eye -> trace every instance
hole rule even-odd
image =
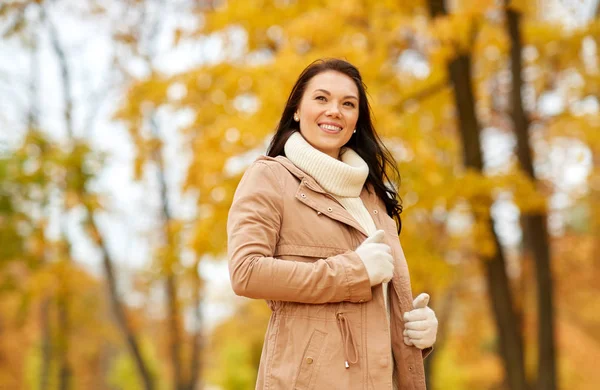
[[[323,96],[318,96],[314,99],[317,100],[326,101],[326,98]]]
[[[350,107],[354,108],[356,107],[354,103],[352,102],[345,102],[344,105],[346,105]]]

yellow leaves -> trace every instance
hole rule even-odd
[[[64,196],[65,204],[66,209],[70,209],[78,205],[79,203],[79,194],[72,190],[71,191],[67,191]]]
[[[432,23],[432,32],[441,45],[449,46],[460,53],[472,50],[472,44],[475,40],[477,29],[480,22],[480,15],[453,14],[447,16],[435,18]]]
[[[600,113],[592,114],[574,115],[571,113],[559,116],[550,121],[547,125],[549,135],[554,138],[561,137],[573,137],[585,143],[593,150],[600,150]]]
[[[286,27],[286,32],[290,38],[290,42],[295,48],[297,53],[302,54],[308,49],[314,47],[323,47],[323,45],[332,44],[339,39],[335,32],[342,30],[348,30],[348,26],[344,26],[344,23],[348,21],[342,17],[333,10],[316,10],[311,12],[307,12],[293,20]],[[315,25],[321,27],[317,29],[314,28]]]
[[[69,290],[70,286],[78,284],[79,272],[67,258],[55,257],[52,262],[47,262],[37,269],[32,271],[25,280],[24,290],[30,294],[35,298],[46,296],[52,296],[62,291]],[[56,251],[56,246],[60,244],[55,242],[45,250]]]
[[[115,32],[117,33],[113,34],[113,39],[114,39],[118,42],[128,45],[133,45],[137,43],[137,37],[133,34],[129,32]]]
[[[490,62],[501,62],[509,50],[509,40],[502,26],[487,24],[482,24],[479,29],[476,43],[474,48],[475,52],[475,56],[478,64],[481,57]],[[492,74],[492,70],[487,72],[481,72],[487,77]],[[500,69],[493,69],[496,71]]]
[[[558,24],[554,23],[530,21],[521,24],[521,30],[524,41],[536,45],[545,45],[550,50],[549,54],[558,54],[559,49],[556,45],[551,43],[552,42],[561,40],[565,33],[564,27]]]
[[[489,260],[496,254],[497,248],[491,229],[493,228],[490,220],[486,214],[475,216],[474,224],[471,230],[471,238],[475,248],[475,252],[478,257]]]
[[[451,45],[445,44],[447,45],[435,45],[430,48],[428,53],[430,61],[435,64],[444,64],[451,60],[456,54],[456,52]]]
[[[184,31],[182,29],[178,28],[174,31],[173,44],[175,46],[179,45],[180,42],[183,36]]]
[[[218,325],[212,334],[208,346],[208,355],[213,357],[207,361],[206,369],[207,376],[211,382],[218,384],[224,388],[237,388],[241,389],[254,387],[256,381],[257,365],[259,361],[264,338],[264,330],[267,324],[271,311],[263,300],[244,300],[238,307],[234,316]]]
[[[46,245],[45,241],[42,235],[37,234],[35,235],[31,235],[27,238],[26,242],[26,246],[29,255],[35,258],[42,259],[44,258],[44,253]]]
[[[359,19],[364,18],[367,14],[367,6],[365,2],[360,0],[350,0],[342,2],[337,1],[333,0],[329,0],[327,5],[330,9],[337,10],[338,18]]]
[[[498,6],[498,1],[494,0],[457,0],[453,1],[453,6],[452,13],[473,14],[471,15],[479,14],[483,14],[494,8]]]

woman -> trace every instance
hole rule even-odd
[[[272,312],[263,347],[256,389],[426,389],[422,361],[436,340],[437,320],[433,311],[427,306],[428,294],[421,294],[413,302],[407,265],[398,239],[401,207],[386,172],[397,172],[395,162],[374,131],[364,85],[357,69],[345,60],[317,60],[303,71],[292,90],[266,156],[261,156],[248,168],[238,186],[228,217],[228,237],[229,267],[233,289],[238,295],[267,300]]]

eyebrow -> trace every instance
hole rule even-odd
[[[322,89],[317,89],[312,93],[320,91],[330,96],[331,96],[331,93],[329,91]],[[358,98],[356,96],[352,95],[348,95],[344,96],[344,99],[350,98],[358,100]]]

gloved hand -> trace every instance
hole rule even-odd
[[[427,306],[430,297],[427,293],[422,293],[414,299],[413,304],[414,310],[404,313],[404,343],[409,346],[413,345],[420,349],[424,349],[433,346],[436,340],[438,321],[433,310]]]
[[[393,275],[393,258],[391,254],[391,249],[388,245],[384,243],[385,233],[383,230],[378,230],[367,238],[355,251],[363,262],[368,274],[371,286],[374,286],[391,280]]]

